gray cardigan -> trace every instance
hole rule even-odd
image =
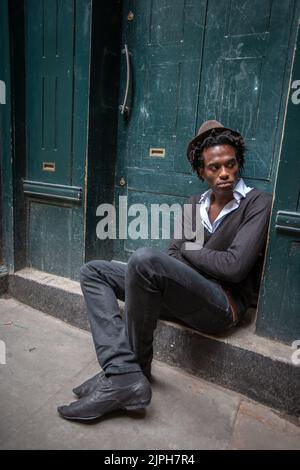
[[[253,188],[240,202],[239,208],[225,216],[217,230],[212,235],[204,228],[204,246],[199,250],[188,250],[186,246],[187,239],[183,236],[180,240],[173,239],[169,247],[167,253],[191,267],[220,285],[230,291],[236,302],[239,317],[241,318],[252,302],[255,289],[260,277],[264,254],[269,221],[272,202],[272,195]],[[187,202],[192,205],[192,226],[195,231],[196,210],[199,210],[200,193],[191,197]]]

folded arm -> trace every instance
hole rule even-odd
[[[267,200],[259,198],[251,206],[247,212],[245,219],[239,228],[231,244],[227,250],[223,251],[218,251],[204,247],[196,251],[189,250],[186,241],[177,246],[182,257],[198,269],[222,281],[234,283],[239,283],[246,277],[251,269],[254,265],[260,253],[263,249],[266,241],[271,205],[271,200]]]

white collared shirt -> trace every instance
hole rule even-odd
[[[234,198],[226,204],[219,214],[215,221],[211,224],[208,213],[210,207],[212,190],[210,189],[203,193],[199,201],[200,205],[200,212],[202,223],[207,230],[211,233],[214,233],[217,229],[225,216],[239,207],[241,199],[246,197],[246,194],[250,192],[253,188],[247,186],[241,177],[237,182],[233,190],[233,194]]]

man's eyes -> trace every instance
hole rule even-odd
[[[212,165],[213,166],[209,166],[209,169],[212,171],[216,171],[220,169],[220,166]],[[229,163],[225,165],[228,168],[233,168],[235,166],[235,162],[229,162]]]

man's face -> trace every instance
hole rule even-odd
[[[219,145],[207,148],[203,152],[203,158],[204,164],[203,168],[198,168],[198,172],[214,191],[220,194],[226,194],[231,193],[238,177],[239,165],[236,156],[236,152],[235,148],[227,144]]]

